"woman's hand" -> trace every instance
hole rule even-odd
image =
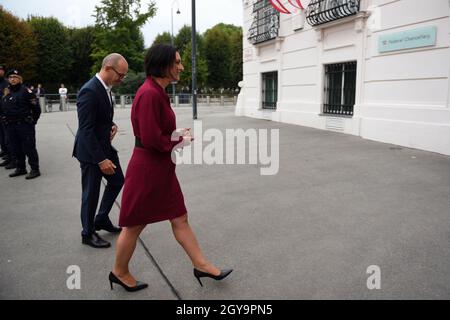
[[[182,133],[181,133],[183,137],[186,136],[191,136],[191,128],[184,128],[183,130],[182,128]]]

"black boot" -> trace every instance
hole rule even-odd
[[[28,172],[24,169],[16,169],[13,173],[8,176],[11,177],[11,178],[20,176],[28,174],[26,173]]]
[[[34,170],[33,168],[27,176],[26,175],[26,180],[31,180],[36,178],[40,176],[41,174],[39,170]]]

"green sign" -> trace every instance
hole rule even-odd
[[[437,26],[431,26],[407,31],[384,35],[379,36],[379,52],[381,53],[401,50],[418,48],[423,47],[432,46],[436,44]]]

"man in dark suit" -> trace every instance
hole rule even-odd
[[[111,97],[111,87],[120,84],[124,79],[128,71],[128,64],[123,56],[115,53],[109,55],[104,59],[101,71],[83,86],[78,95],[77,106],[79,125],[74,147],[73,154],[80,162],[82,177],[82,196],[81,217],[83,230],[82,235],[82,243],[95,248],[110,248],[110,243],[102,239],[95,231],[104,230],[113,233],[119,233],[121,229],[114,226],[109,218],[109,213],[124,183],[124,176],[119,161],[117,151],[111,144],[118,130],[113,121],[114,111],[113,101]],[[102,176],[107,182],[97,217],[95,215],[98,203]]]

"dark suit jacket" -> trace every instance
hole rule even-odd
[[[75,141],[73,152],[73,156],[81,162],[97,164],[107,159],[111,159],[113,152],[118,152],[112,147],[110,139],[111,131],[113,124],[114,108],[112,107],[107,93],[101,82],[95,76],[83,86],[78,94],[77,103],[77,107],[79,126]]]

